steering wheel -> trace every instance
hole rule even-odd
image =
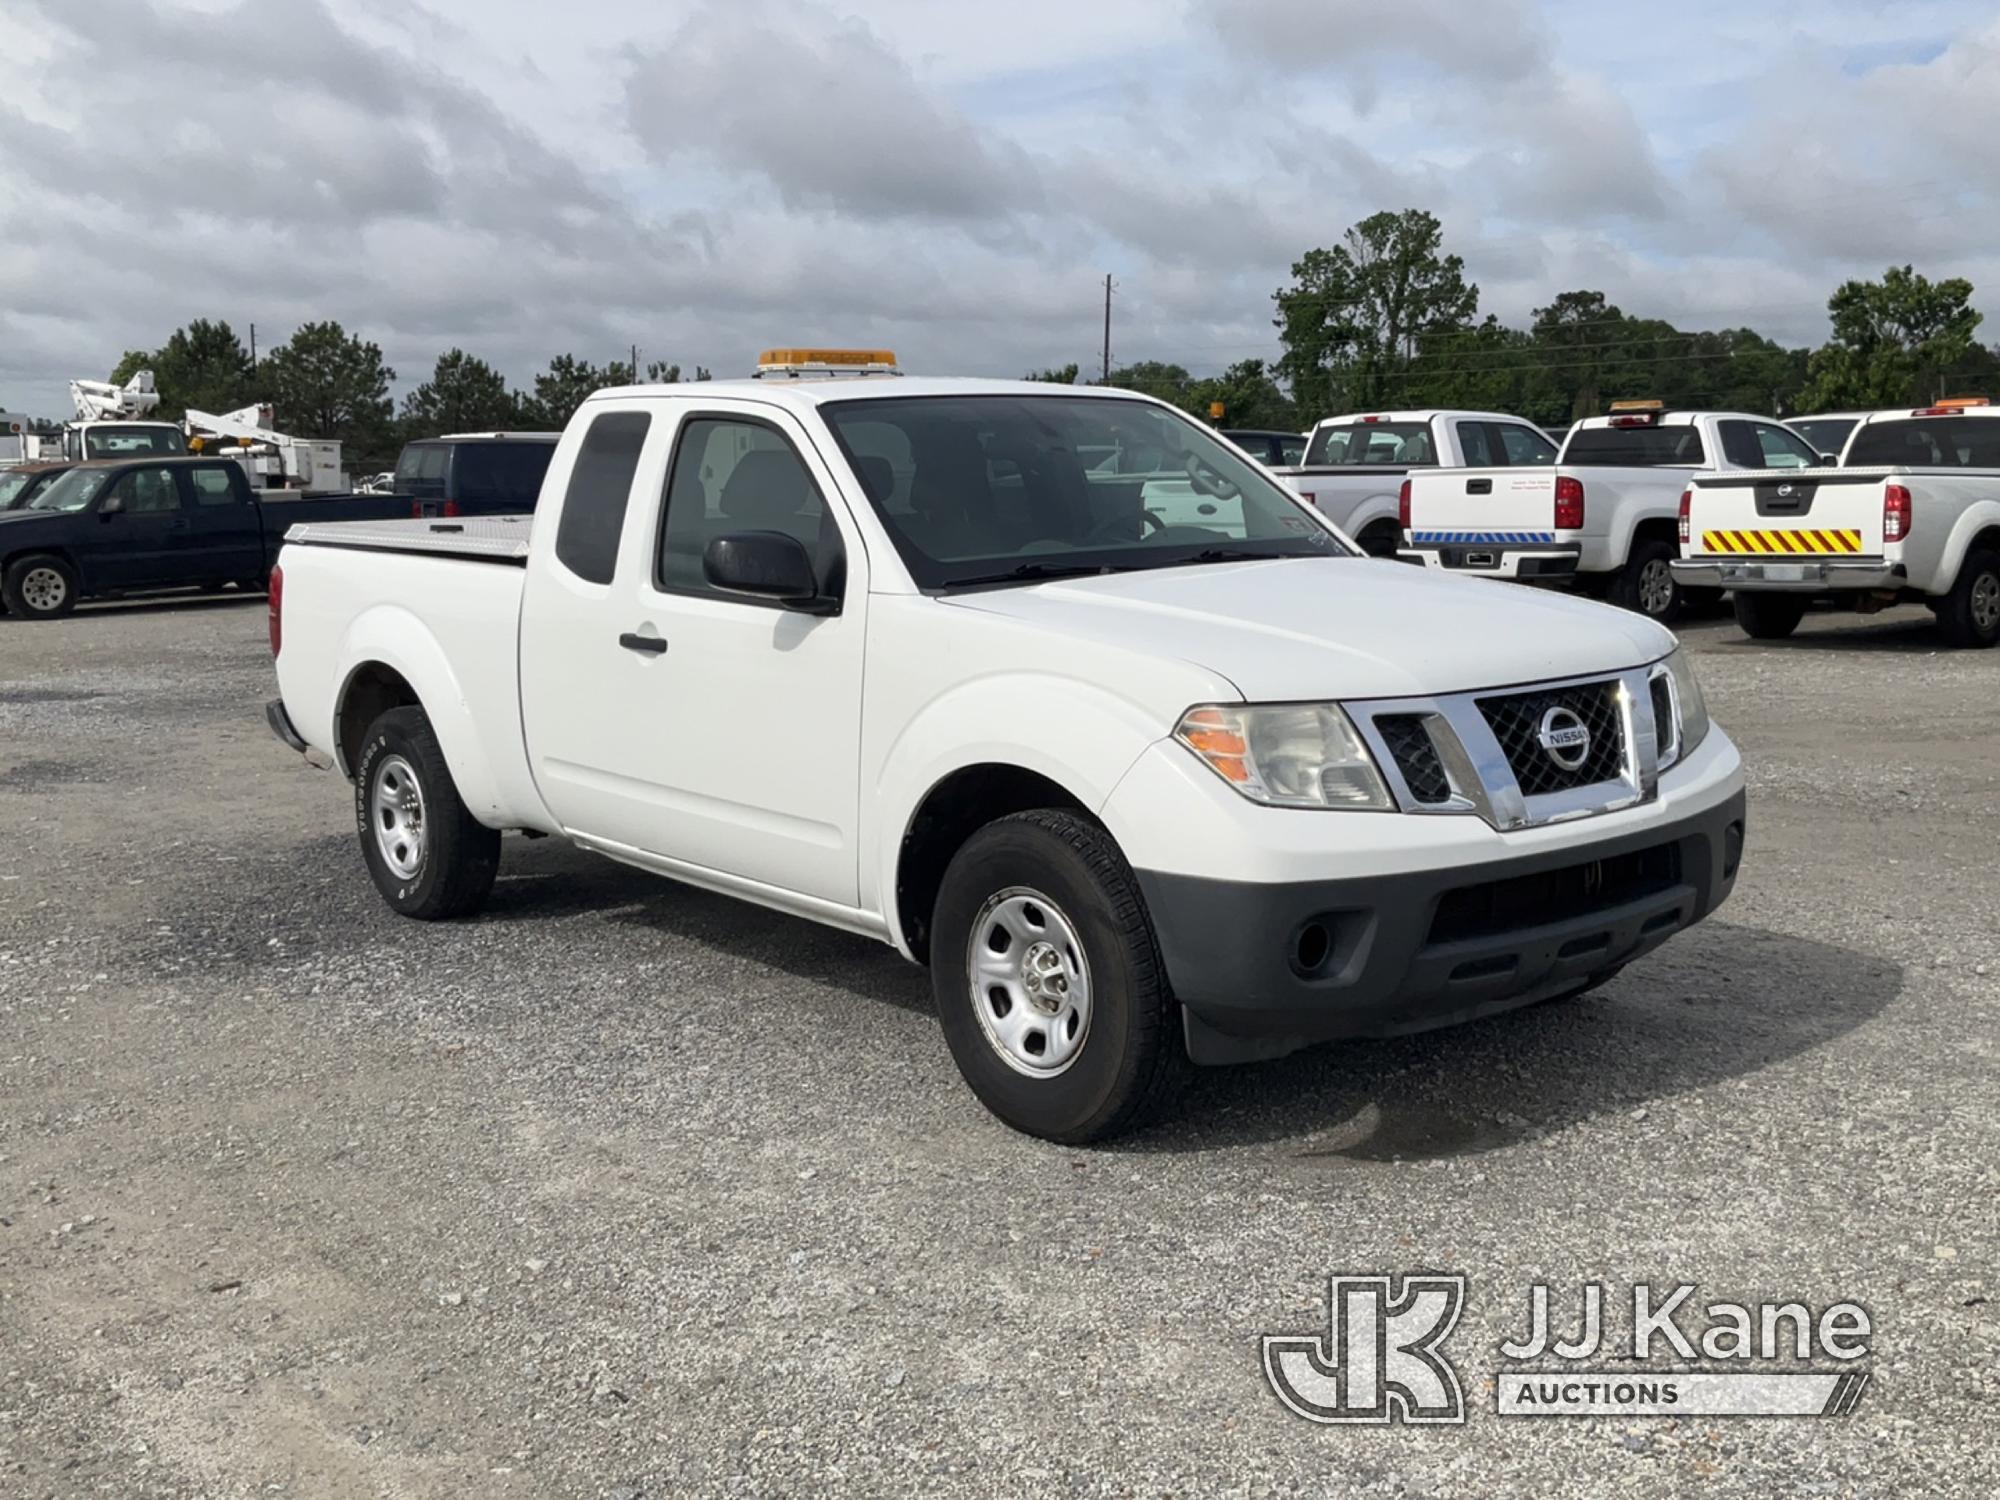
[[[1184,455],[1183,466],[1192,487],[1199,493],[1218,499],[1234,499],[1240,497],[1240,490],[1228,481],[1213,474],[1193,451]]]
[[[1117,528],[1121,528],[1129,524],[1131,516],[1122,514],[1105,517],[1089,530],[1081,542],[1085,546],[1122,539],[1106,534]],[[1152,511],[1142,508],[1138,513],[1142,526],[1142,538],[1150,532],[1162,529],[1165,524]]]

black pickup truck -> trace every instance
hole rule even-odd
[[[408,518],[411,500],[398,496],[258,497],[239,465],[230,459],[150,456],[79,463],[40,489],[22,508],[0,513],[0,599],[16,618],[51,619],[68,614],[80,600],[182,588],[218,590],[232,583],[248,591],[262,591],[287,529],[295,523]]]

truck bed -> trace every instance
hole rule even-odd
[[[437,555],[524,566],[528,555],[533,515],[505,515],[457,520],[403,519],[338,522],[300,522],[285,532],[286,543],[414,554]]]

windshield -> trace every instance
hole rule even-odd
[[[920,587],[926,589],[1249,558],[1349,555],[1347,549],[1262,470],[1168,407],[1125,399],[1071,395],[880,398],[827,402],[821,412]]]
[[[85,431],[86,458],[100,458],[155,454],[181,454],[187,452],[184,436],[179,429],[167,425],[149,424],[126,426],[97,424]]]
[[[112,476],[113,470],[77,468],[67,471],[36,494],[26,505],[28,510],[70,512],[79,511],[87,507]]]
[[[1305,460],[1306,466],[1371,465],[1406,467],[1436,465],[1437,459],[1429,421],[1393,422],[1384,421],[1321,426],[1313,433]]]
[[[1838,456],[1850,435],[1858,424],[1858,419],[1850,417],[1836,418],[1814,418],[1794,419],[1787,424],[1808,442],[1817,453]]]
[[[1955,415],[1867,423],[1855,436],[1847,461],[1849,467],[1888,466],[2000,469],[2000,417],[1970,417]]]
[[[16,501],[38,476],[34,473],[16,470],[0,472],[0,512],[12,508]]]

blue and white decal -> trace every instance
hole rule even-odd
[[[1556,540],[1555,532],[1533,531],[1413,531],[1412,544],[1417,546],[1463,544],[1553,544]]]

